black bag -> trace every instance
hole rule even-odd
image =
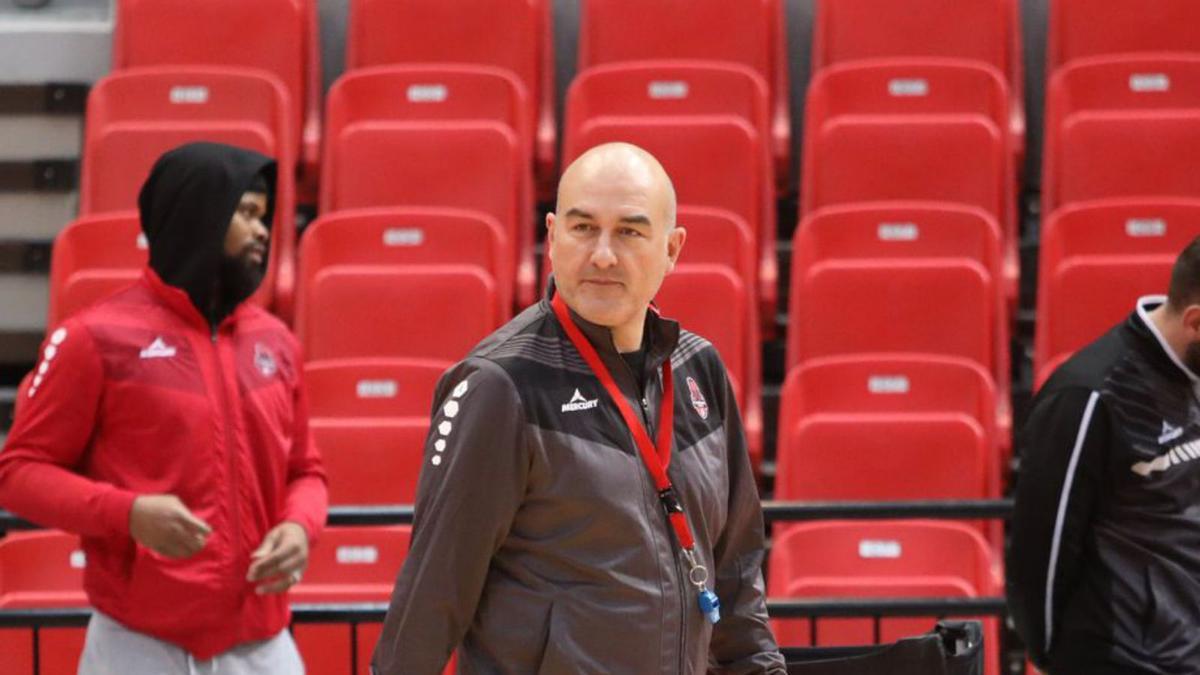
[[[903,639],[890,644],[843,648],[800,648],[783,650],[788,666],[788,675],[983,675],[984,661],[982,645],[982,624],[977,621],[944,621],[938,623],[932,632],[924,635]]]

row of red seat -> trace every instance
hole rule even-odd
[[[918,520],[899,524],[864,522],[833,522],[792,525],[776,536],[768,568],[768,592],[771,597],[810,598],[865,595],[973,597],[1001,592],[992,556],[979,534],[967,526]],[[386,603],[409,546],[409,526],[329,527],[313,550],[303,581],[289,592],[293,604]],[[86,561],[76,536],[54,531],[10,534],[0,541],[0,610],[80,607],[88,604],[81,586]],[[364,674],[380,632],[380,624],[359,624],[356,642],[346,624],[296,624],[293,634],[310,673],[317,675],[348,673],[353,651]],[[30,629],[0,629],[0,648],[7,674],[32,674],[35,648],[43,675],[73,673],[83,646],[83,628],[42,629],[36,644]],[[781,644],[792,646],[816,645],[866,644],[874,641],[870,620],[820,619],[813,628],[804,620],[775,621],[775,632]],[[881,638],[888,641],[927,630],[933,618],[884,620]],[[996,619],[986,620],[990,660],[996,660]]]
[[[225,65],[250,67],[276,74],[290,95],[297,156],[308,170],[316,170],[320,128],[320,51],[316,4],[312,0],[214,1],[199,10],[183,0],[121,0],[118,5],[114,55],[115,68],[162,65]],[[551,7],[545,0],[463,0],[452,4],[430,0],[356,0],[351,3],[346,55],[347,69],[399,63],[467,63],[509,70],[528,91],[527,117],[538,167],[553,171],[553,49]],[[760,75],[771,91],[771,144],[778,168],[785,169],[789,149],[788,60],[782,5],[776,0],[759,0],[735,7],[716,0],[688,1],[585,0],[580,9],[579,69],[621,61],[688,58],[742,64]],[[840,0],[818,4],[813,34],[812,61],[815,70],[844,61],[897,56],[966,58],[991,65],[1011,84],[1013,135],[1023,139],[1021,31],[1017,3],[1012,0],[967,3],[943,0],[898,3],[887,0]],[[1186,0],[1056,0],[1052,5],[1048,71],[1073,59],[1110,53],[1155,49],[1181,51],[1195,49],[1197,38],[1187,27],[1192,9]],[[242,39],[241,26],[260,26],[255,40]]]
[[[1037,385],[1044,381],[1056,366],[1130,312],[1138,295],[1165,293],[1174,258],[1200,231],[1200,184],[1191,163],[1200,146],[1200,45],[1188,53],[1139,53],[1075,60],[1055,71],[1048,88],[1044,161],[1043,212],[1048,215],[1042,230],[1034,362]]]

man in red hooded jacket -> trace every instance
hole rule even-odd
[[[275,163],[263,155],[228,146],[197,142],[168,152],[156,163],[139,196],[141,223],[149,244],[150,262],[141,281],[73,316],[49,333],[35,371],[21,391],[15,422],[0,457],[0,506],[40,524],[81,534],[87,561],[83,584],[96,611],[90,624],[79,673],[257,673],[303,673],[303,665],[286,629],[290,620],[286,591],[301,579],[310,546],[325,521],[327,498],[324,470],[309,433],[298,344],[283,323],[247,300],[261,282],[266,265]]]

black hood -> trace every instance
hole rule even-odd
[[[238,147],[206,142],[183,145],[164,154],[154,165],[140,192],[138,201],[141,225],[149,244],[149,265],[165,283],[184,290],[202,315],[212,321],[219,321],[252,293],[253,289],[237,298],[226,298],[217,309],[217,316],[210,316],[224,252],[224,240],[231,221],[243,194],[260,173],[265,179],[268,191],[268,206],[262,222],[271,228],[275,200],[276,164],[272,158]]]

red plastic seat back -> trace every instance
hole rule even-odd
[[[814,131],[806,139],[808,149],[805,154],[803,214],[825,206],[859,202],[898,200],[921,200],[960,203],[981,208],[1003,223],[1008,221],[1010,209],[1007,203],[1010,175],[1006,145],[999,127],[987,117],[975,115],[845,115],[832,117],[823,123],[808,126]]]
[[[121,0],[118,4],[113,57],[114,70],[151,66],[177,66],[200,65],[250,68],[272,74],[286,88],[291,134],[288,139],[298,138],[308,93],[309,69],[320,64],[309,64],[312,34],[309,13],[312,9],[308,1],[290,0],[206,0],[202,4],[186,0]]]
[[[769,597],[798,597],[979,596],[999,592],[992,570],[993,561],[989,546],[972,527],[956,523],[928,521],[829,521],[791,525],[775,538],[769,561],[768,592]],[[872,643],[870,620],[820,619],[816,628],[818,644]],[[811,630],[807,620],[773,622],[782,644],[808,645]],[[929,630],[930,620],[915,624],[910,620],[885,620],[881,637],[885,640]]]
[[[573,128],[589,118],[604,115],[687,116],[729,114],[744,118],[757,129],[762,138],[768,138],[770,102],[768,85],[759,72],[741,64],[692,60],[657,60],[610,63],[591,67],[579,74],[571,84],[567,101],[567,126]]]
[[[309,396],[310,417],[351,418],[428,417],[436,384],[451,362],[420,359],[376,359],[347,359],[310,362],[305,365],[305,378]]]
[[[452,123],[361,121],[340,128],[327,128],[326,167],[322,190],[322,211],[385,206],[450,206],[483,212],[503,223],[513,241],[517,241],[518,229],[525,226],[521,188],[528,171],[524,153],[519,147],[517,136],[508,126],[497,122],[456,122]]]
[[[974,361],[991,370],[996,362],[995,343],[997,294],[993,278],[983,266],[973,260],[932,258],[904,260],[857,260],[853,259],[803,260],[793,269],[789,318],[788,367],[814,357],[870,352],[913,352],[963,357]],[[955,326],[955,331],[945,331],[947,325]]]
[[[140,277],[147,262],[146,244],[136,213],[125,212],[83,217],[73,222],[61,231],[56,238],[51,258],[50,297],[47,325],[54,326],[75,312],[132,283]]]
[[[504,318],[496,314],[495,282],[478,267],[452,265],[427,265],[418,267],[380,266],[330,266],[318,272],[300,300],[307,308],[302,322],[297,325],[297,333],[305,347],[306,360],[355,357],[415,357],[456,361],[465,357],[476,344],[499,326]]]
[[[1196,4],[1190,0],[1155,0],[1151,3],[1140,0],[1057,0],[1051,2],[1048,35],[1047,68],[1048,74],[1075,59],[1123,53],[1157,51],[1200,52],[1200,36],[1194,28],[1198,17]]]
[[[291,601],[297,603],[387,602],[408,550],[411,534],[410,526],[341,526],[326,528],[322,533],[319,546],[313,547],[302,581],[289,592]]]
[[[819,124],[834,116],[883,114],[914,115],[951,113],[978,114],[988,117],[1001,129],[1008,129],[1009,105],[1009,91],[1002,72],[985,64],[957,59],[927,59],[852,61],[833,65],[818,72],[810,86],[805,115]]]
[[[655,300],[664,316],[679,321],[682,327],[710,340],[721,356],[740,396],[745,387],[750,383],[749,346],[757,335],[755,323],[750,320],[751,302],[747,287],[734,271],[722,266],[707,264],[680,264],[664,280]]]
[[[1187,159],[1200,145],[1200,93],[1200,57],[1174,54],[1149,54],[1133,56],[1092,58],[1075,61],[1058,71],[1048,86],[1043,207],[1048,213],[1061,205],[1084,200],[1126,196],[1195,196],[1200,194],[1200,184],[1193,177]]]
[[[514,281],[512,248],[507,232],[499,221],[483,213],[458,209],[427,207],[389,207],[338,211],[320,217],[307,228],[301,247],[298,286],[309,286],[319,270],[331,265],[401,265],[456,264],[474,265],[491,275],[497,282],[497,312],[506,313],[512,306],[512,292]],[[308,311],[302,304],[297,313]]]
[[[1139,296],[1166,293],[1176,256],[1200,233],[1200,200],[1172,199],[1167,200],[1133,199],[1098,202],[1063,208],[1048,218],[1042,233],[1034,363],[1039,383],[1049,374],[1046,367],[1094,340],[1131,313]]]

